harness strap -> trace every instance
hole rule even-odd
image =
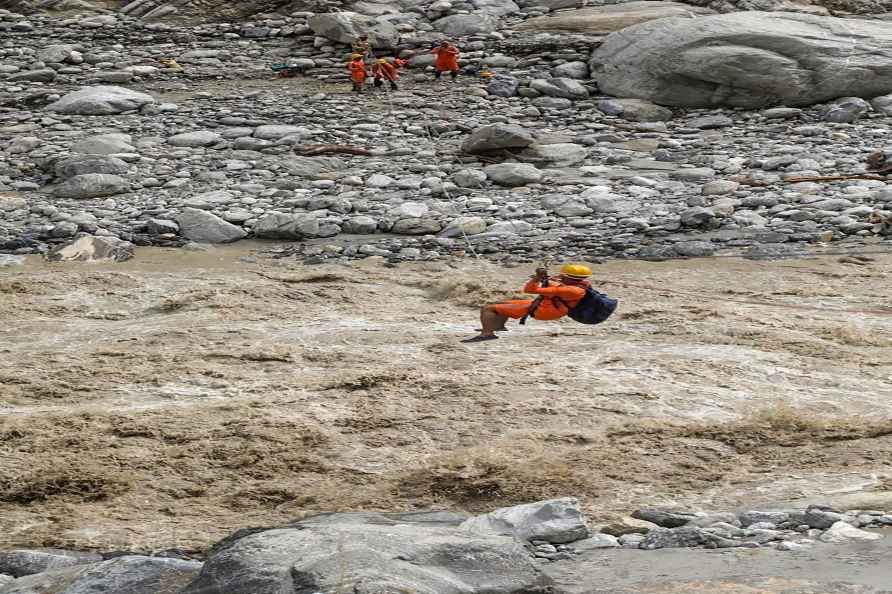
[[[526,313],[519,321],[519,325],[525,325],[527,319],[535,314],[535,312],[541,304],[544,299],[544,295],[538,295],[533,301],[528,309]]]

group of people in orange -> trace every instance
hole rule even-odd
[[[399,71],[407,65],[407,61],[396,57],[391,60],[383,58],[375,59],[367,35],[361,35],[353,45],[353,53],[347,67],[350,72],[354,92],[362,93],[368,77],[373,77],[375,87],[381,87],[387,82],[391,90],[399,90],[396,82],[399,77]],[[449,42],[445,40],[431,50],[436,57],[434,65],[436,79],[440,79],[444,72],[448,72],[453,80],[457,78],[459,71],[458,59],[460,50]],[[370,70],[367,65],[367,60],[374,61]]]

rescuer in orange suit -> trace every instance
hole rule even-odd
[[[557,284],[549,284],[548,272],[543,268],[539,268],[522,289],[524,293],[539,295],[536,299],[524,300],[511,300],[501,303],[485,305],[481,308],[480,317],[482,327],[478,336],[465,340],[461,342],[479,342],[498,338],[494,332],[506,330],[505,323],[508,319],[520,319],[529,316],[536,320],[556,320],[565,316],[585,297],[587,288],[591,286],[588,279],[592,273],[590,267],[580,264],[567,264],[561,268]]]
[[[349,63],[348,66],[353,84],[353,91],[355,92],[362,93],[364,84],[367,76],[367,71],[365,63],[361,54],[353,54]]]
[[[455,46],[444,40],[439,47],[434,48],[432,51],[436,56],[435,67],[435,78],[440,79],[443,72],[449,72],[452,79],[455,80],[459,71],[459,66],[458,62],[459,50]]]
[[[399,76],[396,67],[388,62],[387,60],[382,58],[375,63],[372,68],[372,74],[374,78],[374,87],[381,87],[384,81],[389,82],[390,88],[392,90],[398,90],[396,80]]]

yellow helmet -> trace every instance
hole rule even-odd
[[[357,54],[355,53],[351,55],[351,59],[355,60],[356,59],[362,58],[364,56],[361,54]]]
[[[592,274],[592,270],[587,266],[580,264],[565,264],[560,270],[561,275],[577,279],[584,279],[590,277]]]
[[[387,63],[387,60],[382,58],[380,59],[379,59],[376,61],[380,64],[384,64]]]

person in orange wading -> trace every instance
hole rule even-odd
[[[497,339],[496,332],[507,330],[505,324],[508,319],[520,319],[522,325],[528,316],[541,321],[556,320],[568,315],[578,322],[586,324],[597,324],[607,319],[613,312],[617,305],[616,301],[592,289],[589,279],[592,273],[590,267],[580,264],[569,264],[562,266],[558,279],[550,279],[545,268],[539,268],[522,289],[524,293],[537,295],[537,299],[523,300],[511,300],[506,302],[486,305],[481,308],[480,319],[482,327],[479,335],[462,341],[468,343]]]
[[[357,53],[356,53],[351,56],[351,60],[348,64],[348,69],[350,72],[353,85],[353,91],[359,93],[363,93],[363,88],[367,75],[367,69],[362,55]]]
[[[445,40],[437,47],[431,51],[436,55],[435,66],[435,78],[440,79],[443,72],[449,72],[452,80],[455,80],[459,71],[458,56],[459,58],[459,49]]]
[[[399,76],[397,69],[394,65],[390,64],[387,60],[382,58],[375,63],[372,68],[372,74],[374,78],[374,87],[381,87],[385,81],[389,82],[390,88],[392,90],[398,90],[396,80]]]

